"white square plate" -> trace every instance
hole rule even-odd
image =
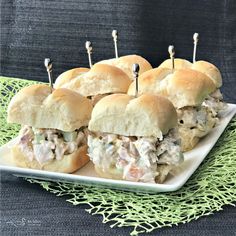
[[[36,170],[25,168],[20,168],[13,165],[10,154],[10,146],[15,143],[15,138],[0,148],[0,170],[7,171],[21,177],[28,177],[38,179],[54,181],[79,183],[77,184],[98,186],[131,191],[148,192],[150,193],[175,191],[181,188],[195,171],[210,151],[217,141],[236,112],[236,104],[228,104],[228,107],[222,116],[219,123],[206,137],[202,139],[194,149],[185,153],[184,154],[185,162],[171,174],[163,184],[156,184],[133,182],[118,180],[106,179],[98,177],[91,162],[73,174],[68,174],[52,172],[40,170]]]

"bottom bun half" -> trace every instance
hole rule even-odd
[[[96,172],[100,177],[109,179],[120,180],[127,180],[123,178],[123,173],[117,170],[115,167],[113,168],[106,169],[106,172],[101,168],[95,165],[94,167]],[[159,175],[156,176],[155,181],[155,182],[160,184],[164,182],[166,179],[168,175],[173,168],[173,166],[169,165],[158,165],[157,168],[158,173],[159,171]]]
[[[118,171],[115,167],[113,168],[106,169],[106,172],[101,168],[96,165],[94,165],[95,170],[96,172],[100,177],[109,179],[122,180],[123,178],[123,173]]]
[[[216,123],[214,119],[209,119],[206,128],[205,126],[205,130],[201,130],[197,128],[191,129],[189,128],[179,127],[179,133],[181,141],[181,151],[184,152],[192,150],[198,143],[201,139],[202,138],[208,134],[214,127]]]
[[[182,152],[186,152],[191,150],[197,145],[200,140],[200,138],[198,137],[188,137],[188,135],[184,136],[182,136],[181,141],[181,150]]]
[[[74,172],[82,167],[89,162],[89,158],[87,155],[87,145],[85,145],[81,146],[78,150],[73,153],[68,155],[64,155],[64,157],[60,160],[58,160],[54,159],[42,165],[40,165],[38,161],[34,159],[33,161],[30,161],[27,156],[25,156],[18,145],[14,145],[11,150],[11,154],[13,158],[13,160],[18,167],[37,169],[48,171],[67,173],[71,173]]]

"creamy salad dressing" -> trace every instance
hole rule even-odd
[[[180,151],[180,147],[179,138],[176,131],[173,129],[166,135],[165,135],[163,140],[161,141],[154,137],[129,137],[118,135],[102,133],[96,134],[91,132],[88,137],[89,155],[94,164],[100,168],[105,172],[112,168],[114,168],[120,172],[125,180],[147,182],[151,182],[155,183],[155,178],[160,174],[157,170],[157,165],[164,164],[175,166],[179,165],[183,160],[183,156]]]
[[[211,131],[213,127],[217,124],[219,120],[218,117],[214,116],[210,108],[209,108],[205,106],[202,106],[198,107],[186,107],[179,109],[175,110],[177,111],[178,119],[178,128],[180,133],[182,137],[187,135],[190,139],[194,137],[199,137],[199,138],[203,137]]]
[[[219,89],[217,89],[214,93],[210,94],[204,101],[202,105],[209,108],[212,112],[214,116],[217,116],[219,112],[227,108],[227,104],[224,102],[223,101],[223,96]]]
[[[58,160],[62,159],[64,155],[73,153],[77,150],[79,146],[86,143],[86,139],[85,130],[82,131],[66,132],[54,129],[37,129],[27,126],[25,126],[21,129],[19,137],[18,144],[22,152],[28,157],[29,161],[33,161],[34,158],[40,163],[38,164],[43,165],[49,161],[54,159]]]

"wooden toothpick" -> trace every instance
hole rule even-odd
[[[199,39],[199,34],[198,33],[194,33],[193,38],[194,42],[193,57],[193,63],[197,62],[196,61],[196,56],[197,46]]]
[[[91,57],[92,51],[92,43],[90,41],[86,41],[85,46],[86,49],[88,54],[89,63],[90,69],[92,66],[92,61]]]
[[[118,51],[117,42],[118,34],[117,30],[113,30],[112,32],[113,42],[114,40],[115,53],[115,57],[118,58]]]
[[[139,71],[140,69],[139,64],[135,64],[137,63],[133,64],[133,68],[132,69],[135,82],[135,97],[139,96],[138,95],[138,79]]]
[[[51,88],[52,91],[53,89],[53,84],[52,69],[52,60],[51,62],[50,58],[45,58],[44,63],[45,66],[48,74],[49,83]]]
[[[169,51],[170,58],[172,62],[172,72],[173,72],[175,68],[174,61],[174,54],[175,56],[174,46],[172,45],[171,44],[168,48],[168,53]]]

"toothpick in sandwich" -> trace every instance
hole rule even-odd
[[[194,43],[193,58],[193,63],[197,62],[196,61],[196,55],[197,45],[199,38],[199,34],[198,33],[194,33],[193,37]]]
[[[45,66],[48,74],[49,83],[51,88],[52,91],[53,89],[53,85],[52,70],[52,60],[51,62],[50,58],[45,58],[44,63]]]
[[[89,63],[90,69],[92,66],[92,61],[91,57],[92,51],[92,43],[90,41],[86,41],[85,46],[86,49],[88,54]]]
[[[113,30],[112,32],[113,42],[114,40],[115,53],[115,57],[118,58],[118,51],[117,42],[118,34],[117,30]]]
[[[168,53],[169,51],[170,58],[172,62],[172,72],[173,72],[175,68],[174,61],[174,54],[175,56],[174,46],[172,45],[171,44],[168,48]]]
[[[134,65],[133,63],[133,69],[132,67],[135,84],[135,97],[139,96],[138,95],[138,79],[139,71],[140,69],[139,64],[135,63]]]

